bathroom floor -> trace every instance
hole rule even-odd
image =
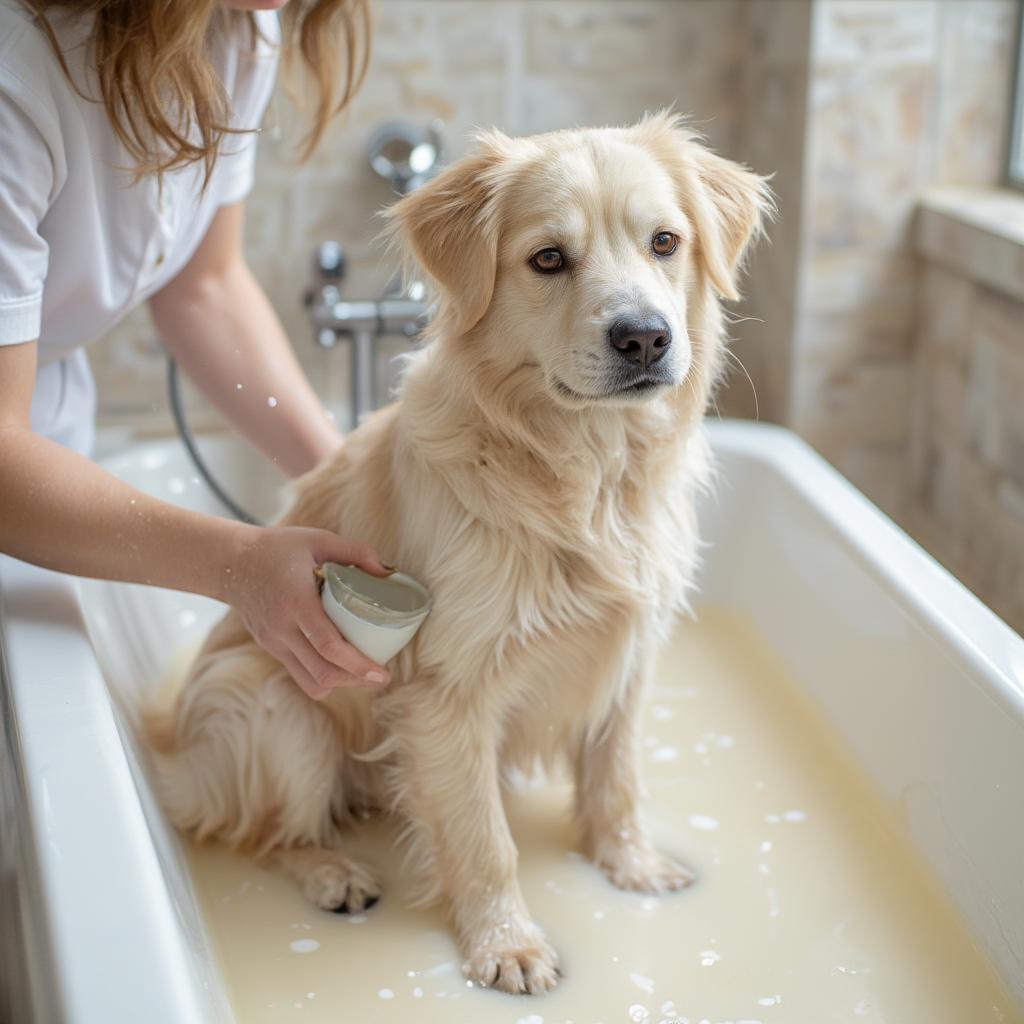
[[[868,785],[838,747],[834,733],[781,673],[770,650],[745,621],[724,610],[704,608],[697,623],[684,623],[663,659],[645,712],[642,746],[649,819],[660,845],[699,870],[699,882],[678,894],[657,898],[620,893],[575,852],[568,784],[524,785],[506,803],[521,854],[520,874],[528,905],[560,953],[566,978],[555,992],[543,997],[514,997],[470,987],[460,972],[461,960],[439,912],[404,910],[405,883],[389,822],[368,822],[353,835],[351,850],[378,867],[386,885],[383,900],[364,916],[332,915],[313,909],[291,883],[221,849],[191,847],[188,856],[240,1022],[286,1021],[555,1024],[680,1021],[695,1024],[934,1023],[1008,1024],[1024,1020],[1013,1006]]]

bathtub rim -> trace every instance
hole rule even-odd
[[[788,429],[774,425],[725,420],[709,424],[717,465],[723,464],[718,450],[724,447],[729,455],[771,466],[827,525],[840,544],[885,588],[901,597],[919,625],[938,643],[950,646],[969,673],[985,678],[1002,708],[1024,726],[1024,639],[916,541],[802,439]]]

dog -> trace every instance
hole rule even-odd
[[[719,299],[736,299],[740,264],[772,207],[767,180],[707,150],[679,117],[662,112],[627,128],[560,131],[516,140],[495,131],[479,135],[472,152],[388,210],[392,230],[436,288],[437,302],[425,347],[409,356],[396,402],[372,415],[334,455],[301,480],[283,523],[332,529],[363,542],[428,585],[434,608],[414,640],[392,663],[393,682],[380,692],[338,688],[321,703],[308,700],[278,663],[251,639],[233,610],[215,626],[173,706],[148,721],[157,792],[173,823],[197,839],[215,839],[266,858],[296,879],[319,908],[362,910],[381,894],[372,871],[346,857],[338,829],[369,808],[389,808],[401,818],[422,902],[444,901],[471,981],[510,993],[541,993],[557,985],[560,961],[527,909],[517,881],[517,853],[502,806],[502,778],[514,768],[569,765],[575,782],[575,816],[583,851],[619,888],[642,893],[669,893],[693,881],[691,870],[652,847],[638,813],[637,718],[650,668],[678,613],[686,610],[698,560],[695,497],[712,470],[701,420],[725,360],[725,321]]]

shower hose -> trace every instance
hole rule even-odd
[[[178,368],[174,360],[169,357],[167,367],[168,394],[172,413],[179,436],[197,472],[211,491],[226,509],[238,520],[253,525],[262,525],[261,521],[249,513],[234,500],[217,480],[203,458],[187,422],[181,395]]]

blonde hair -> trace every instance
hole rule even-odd
[[[139,175],[164,172],[201,161],[208,181],[224,137],[247,129],[230,128],[230,101],[211,61],[207,41],[211,31],[240,29],[247,20],[254,49],[259,37],[253,14],[222,8],[218,0],[191,0],[187,2],[141,2],[137,0],[21,0],[36,16],[69,80],[69,70],[47,12],[54,8],[68,9],[94,19],[89,45],[103,103],[115,134],[127,150]],[[298,56],[316,89],[311,126],[299,145],[300,159],[306,160],[319,143],[331,119],[350,103],[366,74],[370,49],[369,0],[292,0],[282,12],[282,46],[286,73],[292,79]]]

